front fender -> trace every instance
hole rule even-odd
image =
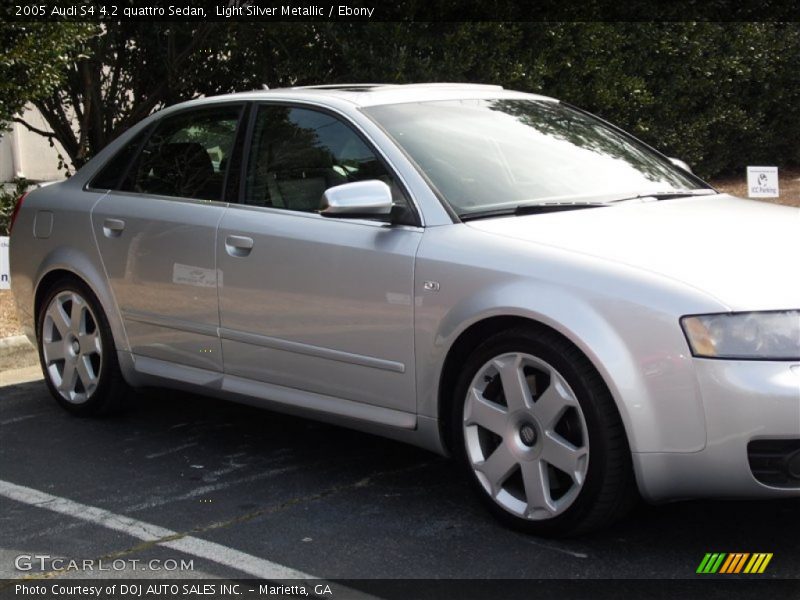
[[[467,329],[487,319],[502,316],[518,317],[541,323],[559,332],[587,356],[607,385],[617,405],[633,452],[698,452],[706,446],[706,431],[703,404],[689,350],[679,324],[679,315],[688,313],[690,308],[710,308],[713,302],[676,283],[645,272],[633,272],[599,259],[566,256],[549,249],[539,255],[519,256],[519,247],[508,250],[495,244],[479,247],[474,238],[454,245],[452,237],[464,238],[466,228],[448,228],[454,231],[430,236],[423,243],[417,261],[416,337],[415,341],[419,415],[439,418],[439,387],[447,355]],[[437,291],[427,291],[423,282],[434,280],[441,285]]]

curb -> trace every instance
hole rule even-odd
[[[32,365],[38,362],[38,354],[35,346],[30,343],[26,336],[21,335],[0,338],[0,370],[5,371],[14,368]]]
[[[0,387],[15,385],[43,379],[42,371],[38,364],[28,366],[13,368],[12,369],[0,370]]]
[[[11,336],[3,338],[0,338],[0,354],[5,354],[28,348],[33,349],[33,346],[25,335],[19,335],[15,336]]]

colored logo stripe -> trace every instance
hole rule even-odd
[[[757,574],[764,573],[767,566],[773,557],[773,553],[706,553],[696,571],[699,574],[737,574],[741,573],[752,574]]]
[[[750,555],[749,553],[733,553],[728,555],[729,558],[719,572],[725,574],[739,573],[744,566],[745,562]]]
[[[697,570],[697,573],[710,574],[716,573],[726,555],[725,553],[707,553]]]
[[[754,554],[744,571],[746,573],[764,573],[767,566],[773,557],[773,553],[760,553],[758,554]]]

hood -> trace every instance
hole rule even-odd
[[[625,203],[608,207],[469,221],[466,226],[488,233],[592,256],[656,273],[691,286],[711,295],[733,310],[800,309],[800,209],[737,198],[723,194],[716,195],[637,203]]]

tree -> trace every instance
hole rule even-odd
[[[75,40],[76,46],[54,70],[54,82],[45,93],[29,97],[47,121],[50,130],[39,130],[19,117],[15,118],[30,130],[60,142],[73,168],[79,169],[87,160],[124,131],[155,110],[193,97],[260,88],[266,83],[273,87],[344,81],[408,81],[497,79],[502,70],[497,68],[504,52],[511,52],[512,28],[499,24],[482,24],[474,29],[467,24],[360,23],[346,24],[277,23],[268,26],[236,23],[111,23],[95,29],[92,34]],[[464,53],[465,46],[474,48],[471,53]]]
[[[202,72],[197,63],[203,60],[210,34],[217,28],[216,24],[174,24],[109,23],[96,31],[92,36],[80,41],[75,59],[61,68],[62,85],[32,101],[50,126],[50,131],[41,131],[20,120],[30,130],[60,141],[72,165],[76,170],[118,135],[158,108],[206,92],[201,83]]]
[[[500,84],[507,87],[557,97],[597,113],[671,155],[684,158],[704,177],[763,162],[785,165],[800,163],[800,70],[793,67],[800,59],[800,26],[796,23],[685,23],[365,22],[296,22],[250,23],[232,21],[213,23],[106,23],[101,26],[60,23],[41,25],[55,42],[40,43],[25,24],[3,25],[1,30],[14,43],[0,66],[0,116],[13,114],[31,99],[50,125],[48,130],[31,129],[60,142],[75,169],[128,128],[160,107],[199,96],[256,89],[322,83],[463,81]],[[73,28],[89,27],[89,35],[74,35]],[[38,55],[36,46],[53,46]],[[65,43],[74,36],[74,47]]]
[[[0,127],[4,127],[25,109],[27,103],[46,97],[59,87],[64,81],[67,69],[78,57],[80,44],[95,32],[95,26],[82,23],[18,23],[0,22],[0,38],[3,50],[0,54]]]

